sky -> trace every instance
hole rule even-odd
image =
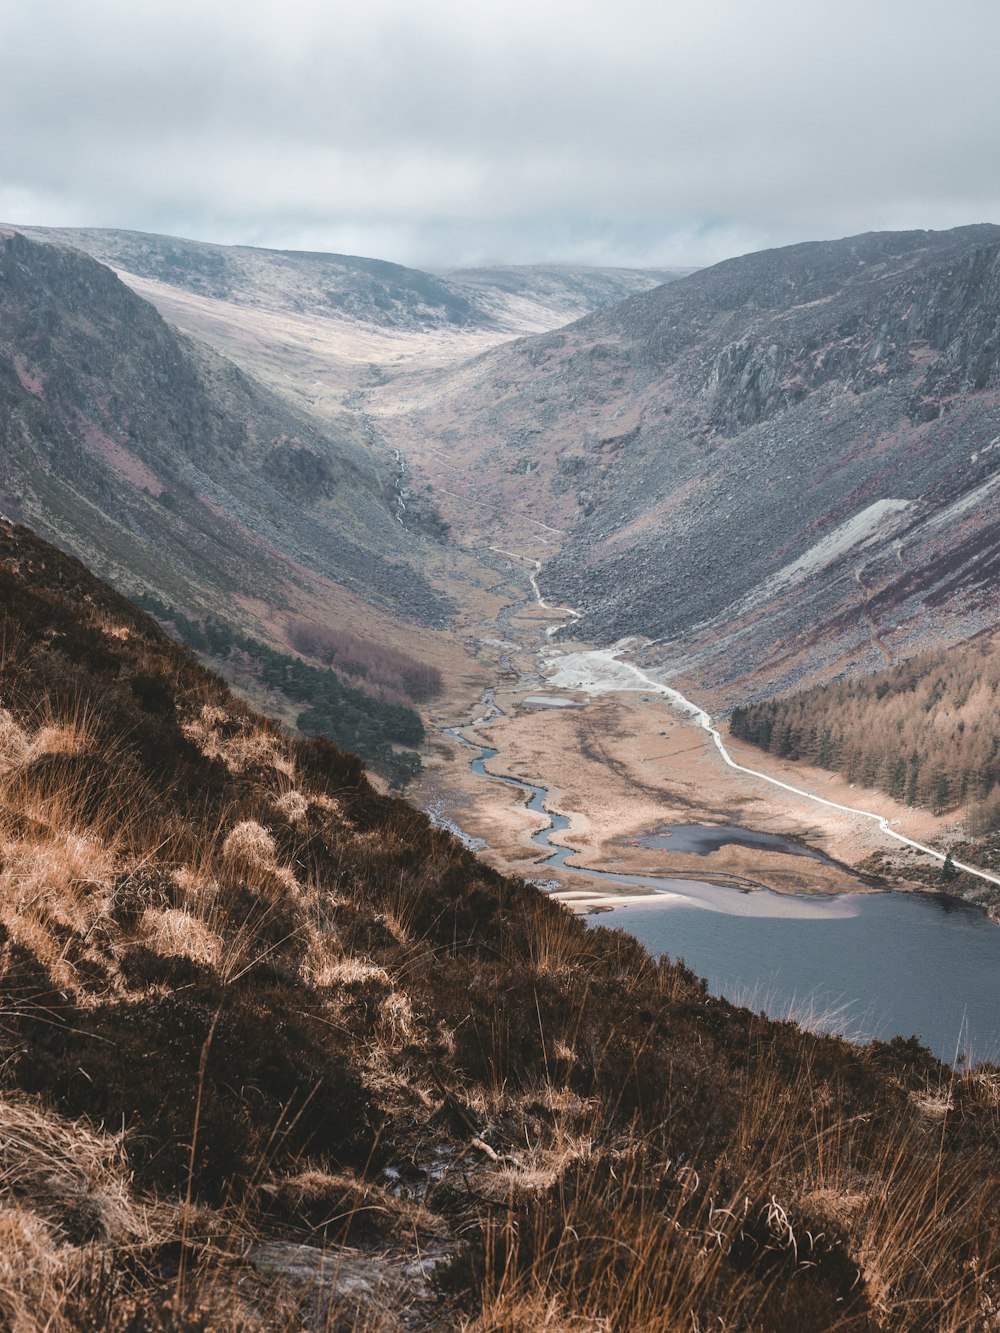
[[[0,221],[24,225],[120,227],[232,243],[364,254],[428,268],[485,263],[559,262],[634,265],[698,265],[769,246],[875,230],[1000,222],[1000,2],[992,0],[573,0],[215,0],[15,0],[4,7],[0,51]]]

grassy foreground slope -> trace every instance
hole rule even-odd
[[[234,631],[231,625],[216,616],[195,621],[168,606],[151,593],[138,596],[135,602],[176,633],[183,642],[208,659],[208,665],[224,673],[237,690],[243,683],[264,695],[263,711],[275,711],[265,706],[272,702],[280,709],[279,718],[292,707],[296,729],[304,734],[322,736],[357,755],[370,768],[388,780],[392,788],[400,791],[421,768],[421,759],[413,747],[421,744],[426,736],[421,718],[406,704],[376,697],[348,684],[329,668],[316,666]],[[394,656],[410,669],[410,676],[440,689],[440,676],[414,660],[387,649],[384,657]]]
[[[857,1049],[716,1001],[682,964],[655,961],[624,932],[586,926],[532,887],[493,872],[401,800],[378,795],[356,761],[326,742],[292,737],[242,703],[143,614],[26,529],[0,523],[0,1011],[6,1055],[0,1067],[0,1324],[17,1330],[398,1329],[986,1329],[996,1327],[1000,1077],[990,1068],[952,1072],[907,1040]]]

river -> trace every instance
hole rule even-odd
[[[999,1060],[1000,930],[981,910],[944,895],[889,892],[830,895],[788,895],[742,885],[727,886],[668,875],[627,875],[582,869],[573,864],[574,851],[551,841],[552,835],[569,827],[568,817],[546,810],[547,789],[535,783],[489,773],[485,765],[498,751],[469,740],[458,727],[446,732],[471,751],[470,766],[475,773],[523,791],[528,808],[543,814],[550,822],[532,838],[546,854],[539,872],[564,866],[588,881],[615,912],[598,920],[628,929],[656,954],[681,958],[709,983],[712,992],[778,1017],[794,1017],[817,1029],[842,1032],[853,1040],[915,1035],[942,1059]],[[689,825],[671,832],[685,843],[760,838],[754,831]],[[801,857],[804,848],[790,843],[779,850]]]

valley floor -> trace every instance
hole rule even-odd
[[[412,797],[425,808],[436,810],[486,847],[480,853],[500,867],[531,876],[556,879],[569,893],[594,892],[594,882],[563,867],[547,866],[545,850],[531,840],[548,822],[540,812],[528,810],[524,793],[470,771],[471,753],[442,729],[464,721],[466,738],[499,751],[487,764],[487,772],[526,780],[548,789],[547,809],[569,817],[569,828],[554,835],[554,843],[575,849],[570,861],[584,870],[704,879],[795,894],[859,892],[876,887],[927,888],[910,870],[934,865],[927,856],[900,847],[871,820],[829,809],[726,766],[707,733],[661,698],[631,688],[595,694],[559,687],[551,680],[576,646],[543,649],[542,622],[532,615],[512,621],[524,645],[497,679],[495,701],[501,715],[475,726],[485,710],[477,700],[471,708],[452,699],[436,713],[431,726],[432,753]],[[955,835],[954,820],[904,806],[877,791],[853,786],[826,770],[782,762],[727,737],[726,744],[735,760],[835,802],[877,812],[913,839],[945,848]],[[703,855],[644,846],[641,841],[664,826],[694,824],[737,826],[789,838],[819,852],[836,864],[731,843]],[[892,856],[892,880],[874,881],[855,868],[874,855]],[[484,640],[480,646],[486,657],[497,650]]]

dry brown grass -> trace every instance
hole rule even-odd
[[[279,865],[275,841],[267,829],[254,820],[244,820],[234,826],[227,834],[222,846],[222,864],[229,877],[278,896],[296,894],[298,890],[294,875],[289,869]]]
[[[309,809],[309,799],[299,791],[290,789],[275,800],[275,808],[277,812],[295,826],[301,826],[305,819]]]
[[[0,853],[0,1026],[9,1045],[0,1069],[0,1325],[59,1333],[204,1333],[208,1329],[516,1329],[859,1333],[996,1328],[1000,1078],[991,1068],[948,1071],[911,1043],[860,1051],[714,1000],[685,967],[653,960],[627,933],[584,925],[550,900],[483,867],[401,802],[375,795],[355,764],[321,742],[294,741],[249,713],[174,649],[96,627],[75,664],[61,651],[0,661]],[[435,1297],[421,1262],[458,1255]]]
[[[16,721],[8,710],[0,708],[0,772],[21,763],[27,755],[29,740],[27,733]]]
[[[126,1250],[150,1246],[171,1234],[170,1209],[148,1207],[135,1199],[122,1136],[98,1132],[83,1121],[67,1121],[29,1099],[7,1096],[0,1098],[0,1315],[4,1327],[23,1333],[34,1333],[41,1329],[65,1330],[79,1327],[72,1310],[76,1293],[90,1276],[96,1246]]]
[[[288,747],[275,726],[251,721],[245,709],[231,714],[216,704],[205,704],[197,714],[186,721],[183,728],[185,735],[197,745],[206,758],[220,758],[233,773],[241,773],[252,767],[260,766],[273,768],[290,780],[294,778],[294,764],[288,753]]]
[[[45,1214],[50,1224],[63,1238],[78,1242],[94,1239],[126,1241],[150,1237],[151,1227],[149,1212],[137,1204],[131,1192],[131,1178],[124,1149],[124,1136],[98,1132],[82,1121],[66,1122],[30,1099],[7,1097],[0,1101],[0,1190],[6,1202],[29,1199],[32,1208]]]
[[[188,912],[175,909],[161,911],[147,910],[140,920],[138,928],[139,936],[143,943],[165,957],[182,956],[209,966],[216,964],[220,958],[223,947],[223,940],[203,922]]]

